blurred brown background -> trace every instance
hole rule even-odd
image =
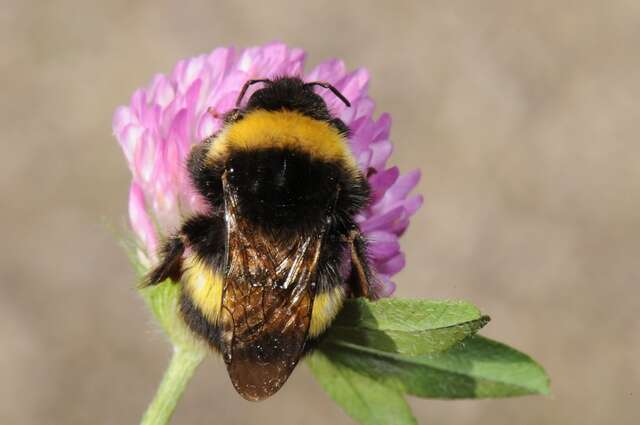
[[[168,72],[176,61],[224,45],[248,46],[278,39],[308,50],[310,66],[331,57],[344,57],[349,67],[368,66],[372,75],[371,91],[380,112],[389,111],[394,119],[395,160],[406,171],[420,166],[425,175],[419,189],[427,199],[404,240],[409,265],[398,277],[398,296],[470,299],[494,318],[484,333],[528,352],[545,365],[553,380],[553,396],[491,401],[411,401],[422,424],[633,424],[640,419],[640,285],[640,149],[638,137],[640,122],[640,1],[514,1],[326,2],[214,2],[112,1],[106,2],[5,0],[0,8],[1,141],[2,241],[0,252],[0,424],[135,424],[153,393],[170,353],[133,288],[135,275],[108,227],[125,225],[129,172],[111,131],[111,114],[138,86],[146,85],[155,72]],[[232,390],[221,361],[211,359],[197,374],[175,416],[174,424],[352,424],[321,390],[305,367],[299,368],[283,391],[260,405],[245,402]]]

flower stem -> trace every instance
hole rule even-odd
[[[193,351],[179,348],[175,348],[173,355],[154,398],[148,407],[141,421],[141,425],[166,425],[171,418],[178,402],[193,374],[206,355],[204,351]]]

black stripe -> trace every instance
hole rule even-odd
[[[183,289],[180,302],[180,311],[185,322],[192,331],[206,340],[212,348],[221,351],[222,343],[222,331],[220,327],[209,322],[198,307],[193,302]]]

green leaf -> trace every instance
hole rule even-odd
[[[427,354],[446,350],[468,336],[474,334],[489,321],[488,316],[483,316],[475,306],[461,301],[436,301],[388,299],[372,302],[361,299],[348,301],[328,332],[326,341],[339,345],[343,342],[387,352],[411,355]]]
[[[396,385],[389,385],[365,374],[360,373],[352,368],[344,366],[345,362],[344,356],[350,355],[343,351],[316,351],[307,360],[308,365],[325,391],[341,406],[344,411],[360,423],[367,425],[386,425],[390,424],[403,425],[415,425],[416,421],[404,397],[402,389]]]
[[[399,386],[407,393],[426,398],[491,398],[517,396],[535,394],[549,395],[549,380],[543,368],[528,356],[503,344],[478,336],[473,336],[444,352],[429,355],[413,356],[386,352],[345,342],[338,344],[325,344],[321,349],[331,353],[336,352],[340,355],[331,354],[331,357],[341,362],[341,366],[366,375],[382,383]]]

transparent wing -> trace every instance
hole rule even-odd
[[[310,323],[315,289],[313,284],[322,242],[322,233],[285,240],[258,230],[237,214],[236,198],[229,187],[225,184],[225,217],[227,224],[227,259],[222,301],[222,329],[223,353],[231,381],[238,392],[247,400],[260,400],[270,396],[279,390],[291,374],[303,352]]]

